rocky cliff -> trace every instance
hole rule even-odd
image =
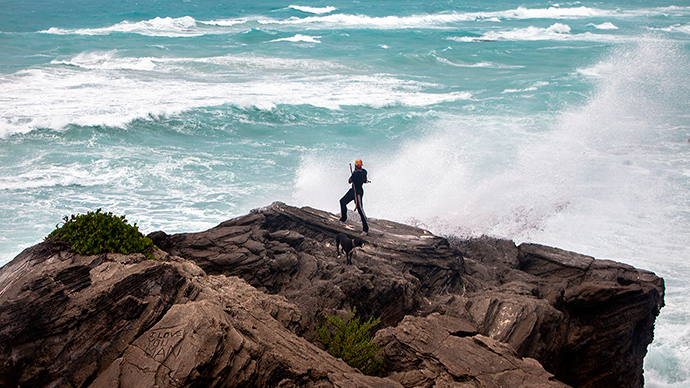
[[[663,280],[650,272],[549,247],[486,238],[450,241],[416,228],[382,220],[370,220],[371,232],[362,248],[356,248],[352,266],[336,255],[335,236],[341,232],[356,236],[357,224],[342,224],[331,213],[277,203],[203,232],[171,235],[159,231],[149,235],[160,249],[156,254],[159,261],[145,260],[142,255],[108,255],[82,256],[44,242],[26,250],[0,270],[0,387],[569,387],[643,387],[642,361],[653,335],[654,320],[663,304]],[[382,317],[376,338],[383,346],[385,374],[380,377],[365,376],[311,342],[317,324],[323,321],[323,313],[342,315],[354,307],[364,317]]]

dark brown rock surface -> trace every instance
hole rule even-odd
[[[208,276],[192,262],[163,255],[164,262],[142,260],[142,255],[123,256],[119,255],[81,256],[64,251],[55,253],[42,251],[47,247],[43,244],[27,250],[2,269],[0,281],[0,387],[242,387],[246,386],[267,387],[359,387],[400,388],[400,384],[381,378],[365,376],[285,328],[299,321],[300,312],[282,297],[258,291],[239,278],[219,275]]]
[[[15,387],[298,387],[568,387],[643,387],[642,361],[653,335],[654,320],[663,304],[663,280],[649,272],[548,247],[486,238],[451,242],[414,227],[373,219],[363,248],[357,248],[351,265],[335,255],[335,235],[340,232],[358,235],[354,224],[342,224],[331,213],[276,203],[203,232],[171,235],[159,231],[149,235],[160,248],[158,261],[145,261],[141,255],[117,255],[81,256],[43,243],[28,249],[0,270],[0,386]],[[385,377],[367,377],[309,342],[324,312],[343,315],[354,306],[363,317],[378,316],[383,320],[376,340],[384,342]]]

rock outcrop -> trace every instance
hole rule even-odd
[[[82,256],[63,251],[53,253],[45,243],[24,252],[2,269],[0,277],[0,387],[235,387],[246,386],[269,387],[278,386],[361,387],[400,388],[399,384],[385,379],[365,376],[287,329],[300,319],[299,311],[282,297],[258,291],[237,277],[208,276],[197,266],[189,261],[162,255],[163,262],[143,260],[143,255],[124,256],[116,254]]]
[[[466,267],[472,267],[464,278],[491,288],[468,293],[468,310],[482,333],[510,345],[522,357],[532,357],[538,360],[561,381],[576,387],[642,387],[644,383],[642,369],[647,347],[653,338],[654,322],[663,304],[664,281],[650,272],[636,269],[627,265],[606,260],[596,260],[591,257],[535,244],[523,244],[515,248],[510,242],[480,239],[461,242],[459,248],[466,258]]]
[[[653,335],[654,320],[663,304],[663,281],[650,272],[549,247],[486,238],[450,241],[414,227],[373,219],[363,247],[357,249],[351,266],[336,255],[334,243],[336,233],[356,234],[357,224],[343,224],[328,212],[276,203],[203,232],[171,235],[159,231],[149,235],[160,249],[155,260],[144,260],[143,255],[108,255],[82,256],[44,242],[26,250],[0,270],[0,386],[13,387],[451,387],[643,387],[642,361]],[[376,340],[383,344],[385,376],[367,377],[310,342],[324,312],[342,315],[354,307],[364,317],[382,317]]]

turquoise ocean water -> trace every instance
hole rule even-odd
[[[98,209],[125,215],[143,231],[189,232],[203,230],[276,200],[338,212],[338,200],[348,188],[349,164],[362,157],[372,183],[366,187],[365,206],[369,216],[415,224],[444,235],[477,236],[483,234],[551,245],[652,270],[666,279],[667,295],[645,363],[646,387],[690,387],[690,73],[690,1],[617,0],[604,2],[472,1],[207,1],[0,0],[0,266],[47,235],[64,216]]]

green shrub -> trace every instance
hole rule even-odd
[[[359,318],[355,317],[356,309],[354,308],[349,314],[347,320],[324,313],[326,321],[323,325],[317,326],[316,339],[325,345],[329,353],[335,357],[343,359],[349,365],[358,369],[363,373],[369,375],[381,375],[383,358],[379,351],[380,345],[372,341],[371,329],[380,323],[380,318],[375,319],[371,318],[366,322],[361,324]]]
[[[85,255],[107,253],[120,253],[124,254],[139,253],[144,253],[148,259],[153,258],[151,253],[154,248],[153,241],[140,233],[136,224],[129,225],[123,216],[115,216],[111,213],[102,213],[100,208],[96,211],[85,214],[73,215],[69,218],[65,215],[62,226],[56,224],[56,229],[45,238],[48,241],[67,244],[77,253]]]

